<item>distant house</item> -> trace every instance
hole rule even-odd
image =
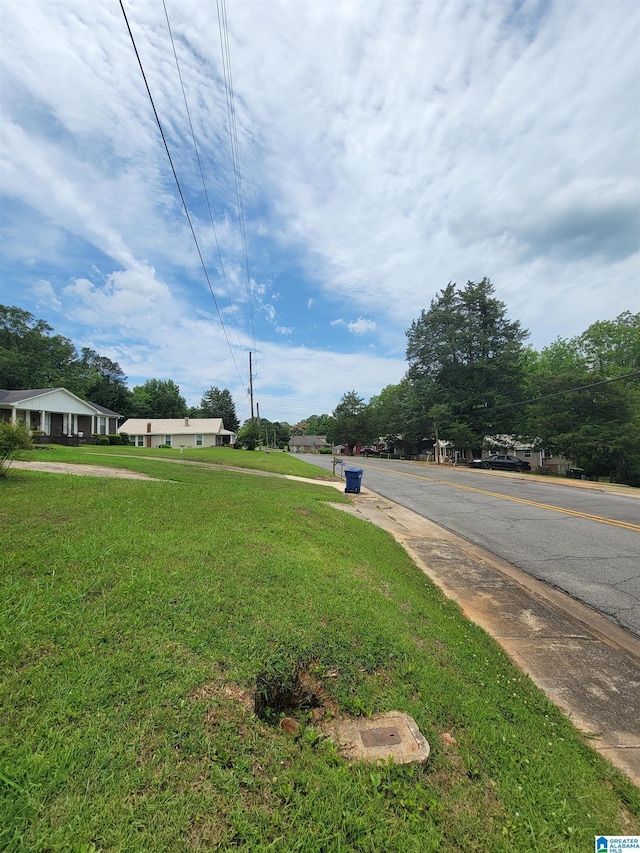
[[[288,445],[291,452],[310,452],[314,453],[323,448],[328,448],[332,447],[327,442],[326,436],[302,435],[292,435],[289,440]]]
[[[225,429],[221,418],[187,418],[159,419],[143,418],[129,419],[121,425],[120,431],[128,435],[131,443],[139,447],[159,447],[167,444],[172,447],[189,448],[232,446],[236,444],[237,433]]]
[[[489,453],[510,453],[525,461],[529,462],[533,471],[565,474],[572,462],[564,456],[554,456],[548,453],[537,443],[519,441],[511,435],[497,435],[485,438],[485,442],[491,449],[485,455]]]
[[[18,390],[10,391],[0,389],[0,420],[25,424],[28,429],[41,432],[43,441],[49,440],[75,444],[90,440],[93,435],[117,434],[120,415],[98,404],[83,400],[63,387],[57,388]]]

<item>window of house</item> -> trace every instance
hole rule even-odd
[[[98,420],[98,433],[101,435],[106,435],[106,417],[99,417]]]
[[[138,447],[143,447],[144,445],[144,436],[142,435],[138,435],[134,436],[134,445]]]
[[[165,435],[165,444],[169,446],[173,445],[172,444],[172,436],[170,435]]]
[[[196,434],[195,437],[195,446],[198,447],[202,447],[203,445],[203,434]]]
[[[527,458],[531,458],[531,450],[524,450],[524,457]]]

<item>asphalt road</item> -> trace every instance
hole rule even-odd
[[[531,575],[568,593],[640,637],[640,490],[609,489],[579,482],[552,480],[534,476],[386,460],[342,457],[346,467],[363,468],[363,485],[499,556]],[[305,461],[331,471],[332,456],[304,454]]]

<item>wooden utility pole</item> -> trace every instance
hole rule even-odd
[[[251,415],[251,421],[254,422],[254,411],[253,388],[252,365],[252,354],[253,353],[249,352],[249,375],[250,385],[249,389],[250,393]]]

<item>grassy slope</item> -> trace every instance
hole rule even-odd
[[[604,762],[482,631],[466,621],[383,531],[323,505],[340,494],[317,486],[138,459],[129,464],[171,481],[120,481],[16,471],[0,483],[2,680],[0,718],[1,849],[39,851],[178,851],[213,849],[333,851],[512,851],[592,849],[593,835],[640,832],[638,790]],[[375,768],[343,761],[310,724],[296,737],[256,718],[250,707],[257,674],[286,675],[301,666],[322,686],[327,705],[353,715],[397,708],[411,713],[433,747],[427,766]],[[445,732],[455,736],[455,745],[440,739]]]
[[[314,479],[327,479],[331,476],[319,468],[309,465],[291,453],[276,451],[247,451],[224,448],[185,449],[182,453],[177,449],[137,448],[122,446],[103,447],[99,446],[89,446],[78,448],[68,448],[51,445],[46,451],[29,452],[24,458],[37,459],[44,461],[74,461],[98,465],[115,464],[130,467],[129,459],[137,461],[143,460],[164,459],[177,462],[196,462],[298,476]]]

